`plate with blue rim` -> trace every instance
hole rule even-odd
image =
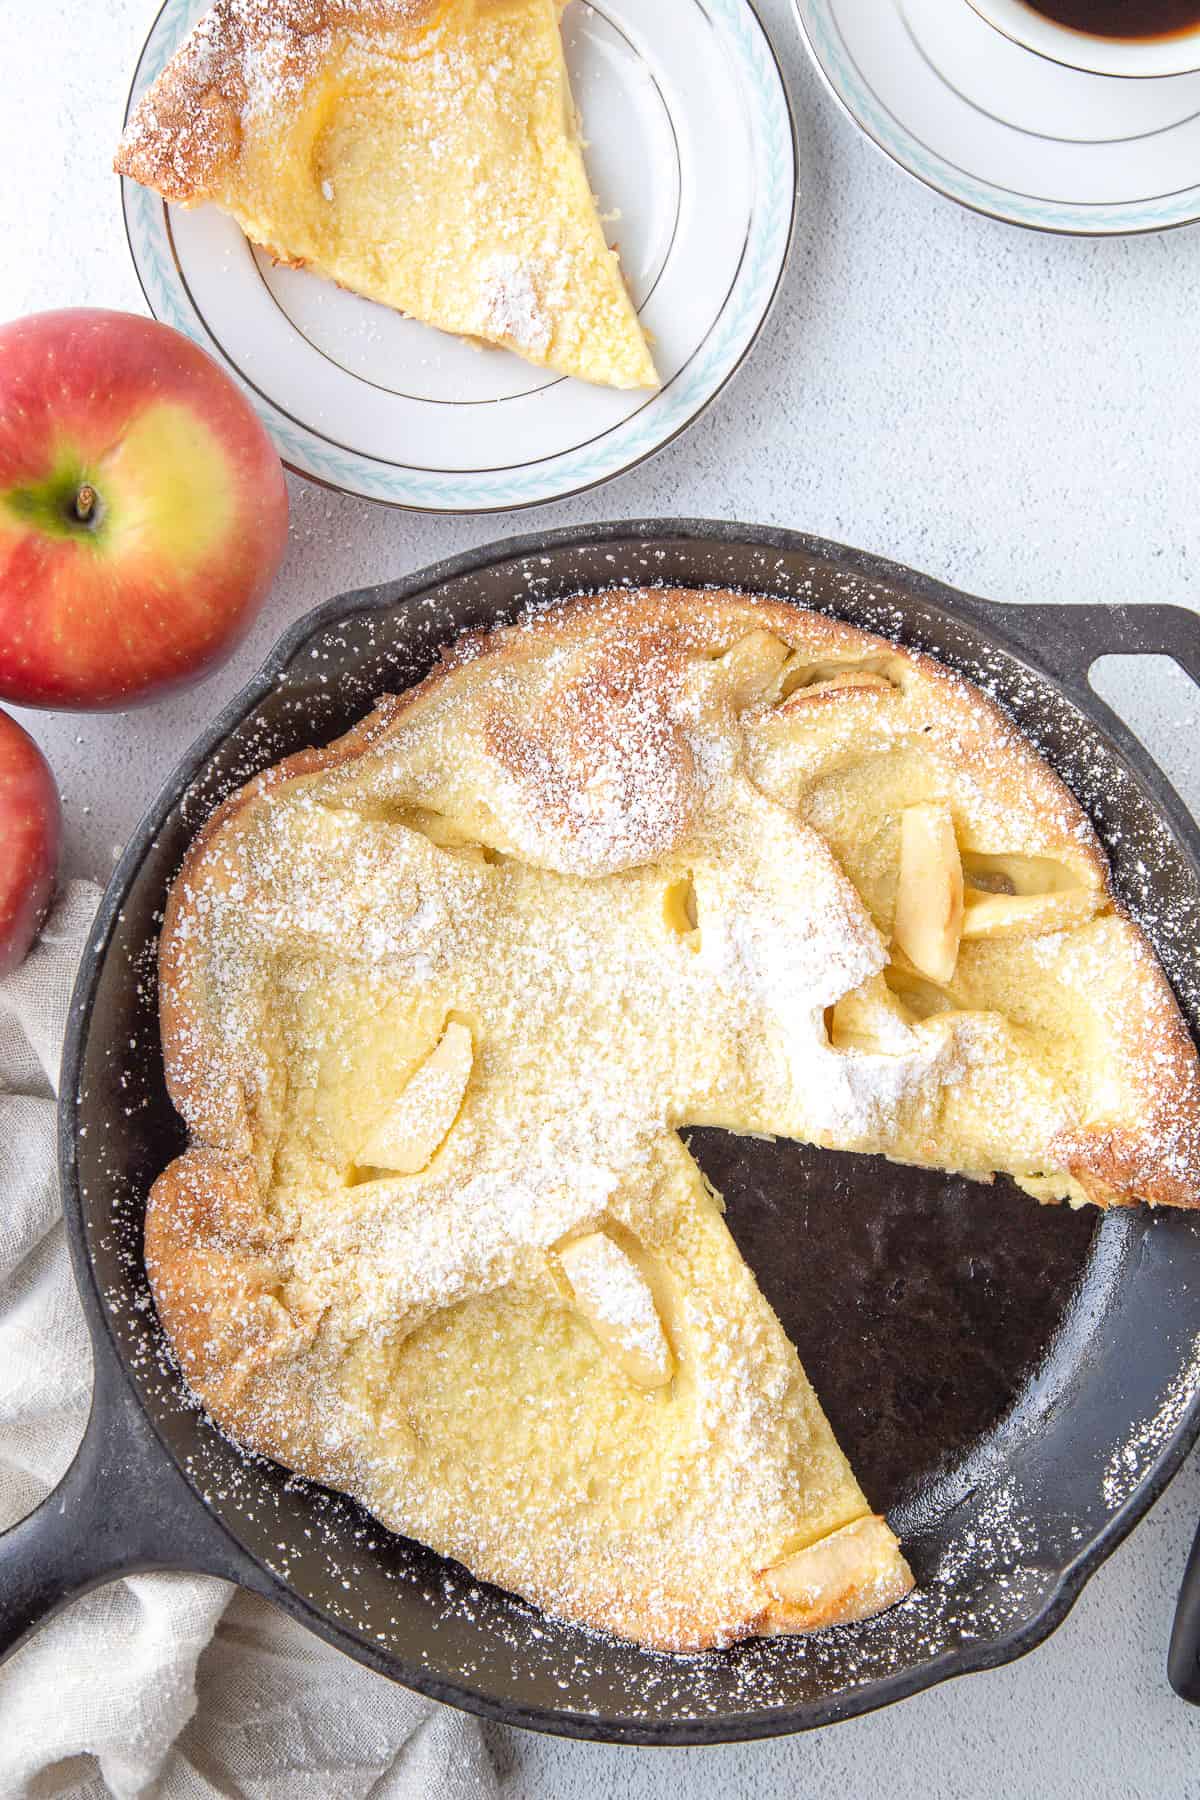
[[[589,172],[603,215],[613,218],[625,275],[651,340],[662,383],[659,392],[619,392],[556,376],[499,349],[479,349],[340,289],[309,272],[278,266],[215,207],[179,208],[125,178],[121,196],[130,249],[150,310],[215,356],[245,387],[290,469],[340,491],[406,508],[457,513],[509,510],[565,498],[624,473],[671,442],[708,406],[747,358],[777,295],[793,237],[797,184],[796,134],[785,85],[766,30],[748,0],[571,0],[563,17],[564,39]],[[135,71],[129,106],[156,77],[206,9],[208,0],[165,0]]]
[[[1088,73],[1051,60],[1001,34],[967,0],[792,0],[801,34],[827,88],[872,142],[906,172],[964,206],[1012,224],[1043,231],[1095,236],[1143,233],[1200,221],[1200,72],[1148,79]]]

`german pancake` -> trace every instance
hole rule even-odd
[[[584,598],[454,646],[426,683],[388,700],[337,744],[288,759],[226,802],[195,842],[172,893],[161,944],[161,1014],[168,1080],[193,1141],[154,1186],[146,1221],[146,1260],[161,1318],[193,1390],[237,1440],[358,1497],[385,1522],[556,1613],[664,1649],[687,1649],[865,1616],[901,1598],[911,1581],[897,1542],[856,1485],[792,1349],[738,1254],[680,1133],[691,1124],[778,1135],[976,1175],[1005,1171],[1042,1201],[1200,1203],[1200,1081],[1192,1042],[1144,937],[1113,899],[1096,835],[1073,798],[999,709],[941,664],[811,612],[746,595],[648,590]]]

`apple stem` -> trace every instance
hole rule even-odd
[[[92,519],[96,509],[98,498],[96,491],[91,485],[86,483],[80,486],[75,498],[74,508],[76,517],[81,523],[89,523]]]

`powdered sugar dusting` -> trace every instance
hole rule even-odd
[[[1113,1449],[1104,1467],[1102,1489],[1106,1505],[1114,1511],[1123,1506],[1152,1469],[1163,1451],[1175,1437],[1187,1413],[1194,1407],[1200,1391],[1200,1337],[1199,1333],[1194,1339],[1186,1361],[1162,1394],[1153,1413],[1136,1422],[1121,1444]]]
[[[526,354],[544,356],[549,349],[553,334],[553,314],[543,297],[538,275],[546,282],[546,273],[511,255],[492,257],[481,273],[481,311],[489,337],[510,342]]]

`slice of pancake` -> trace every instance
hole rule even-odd
[[[282,262],[307,267],[352,291],[445,331],[503,347],[562,374],[621,388],[657,387],[652,358],[588,184],[554,0],[218,0],[134,110],[116,157],[117,170],[182,205],[213,202],[234,217],[248,237]]]
[[[302,1242],[271,1229],[227,1162],[193,1151],[158,1182],[147,1220],[146,1253],[160,1315],[192,1386],[231,1435],[296,1470],[356,1494],[387,1527],[425,1543],[552,1613],[664,1650],[695,1650],[750,1634],[800,1632],[877,1613],[909,1591],[913,1581],[891,1528],[870,1510],[789,1342],[740,1257],[701,1174],[674,1136],[602,1212],[563,1192],[563,1212],[596,1227],[541,1246],[523,1246],[503,1272],[460,1268],[452,1240],[443,1259],[433,1241],[455,1227],[448,1183],[412,1191],[383,1176],[329,1206],[303,1204]],[[505,1224],[517,1231],[533,1211],[518,1172],[505,1199]],[[419,1260],[419,1298],[397,1285],[395,1256]],[[463,1258],[475,1265],[479,1236]]]
[[[898,1545],[857,1485],[788,1342],[740,1257],[679,1134],[692,1124],[779,1135],[977,1175],[1007,1172],[1042,1199],[1200,1204],[1200,1073],[1181,1014],[1144,938],[1113,900],[1096,838],[1074,799],[995,706],[935,662],[814,614],[748,596],[649,591],[583,599],[457,646],[425,684],[382,705],[340,743],[290,759],[228,801],[197,839],[170,897],[160,957],[167,1076],[193,1145],[154,1185],[145,1254],[161,1318],[192,1388],[236,1439],[359,1498],[385,1522],[560,1615],[663,1649],[688,1649],[864,1617],[901,1597],[911,1581]]]

